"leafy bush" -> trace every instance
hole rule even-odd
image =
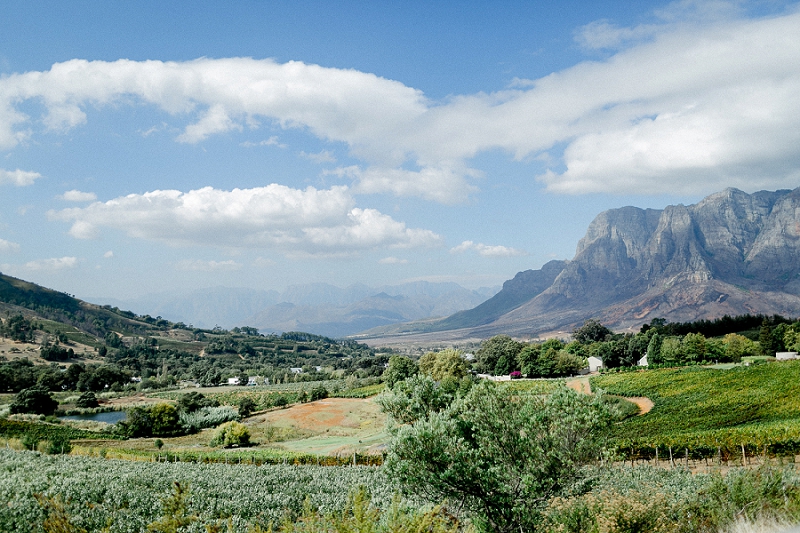
[[[254,400],[248,396],[244,396],[239,402],[238,407],[238,413],[241,418],[247,418],[258,408]]]
[[[62,434],[58,434],[51,437],[48,442],[46,450],[48,454],[54,455],[59,454],[67,454],[73,449],[69,438]]]
[[[53,414],[59,403],[52,397],[49,391],[39,388],[34,387],[20,391],[15,397],[10,407],[11,414],[24,413],[41,414],[48,415]]]
[[[210,444],[212,446],[221,446],[226,448],[235,446],[240,447],[249,446],[250,435],[248,429],[242,424],[234,421],[230,421],[220,426]]]
[[[608,425],[610,417],[599,399],[581,395],[563,386],[547,398],[520,394],[490,382],[480,382],[466,396],[437,411],[432,409],[409,424],[395,428],[386,464],[390,477],[398,480],[408,492],[435,501],[446,499],[459,502],[483,529],[500,532],[537,531],[542,519],[543,505],[549,498],[565,493],[580,477],[580,466],[596,459],[601,450],[603,431]]]
[[[315,401],[323,399],[328,398],[329,394],[328,390],[324,386],[320,386],[314,387],[311,391],[309,397],[311,401]]]
[[[76,406],[80,408],[93,408],[98,407],[99,403],[94,393],[90,391],[82,393],[75,403]]]

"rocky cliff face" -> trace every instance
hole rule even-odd
[[[597,216],[578,245],[574,259],[566,264],[549,287],[491,322],[473,329],[470,334],[485,336],[501,332],[519,335],[530,335],[560,329],[567,331],[587,318],[596,318],[616,329],[635,328],[655,317],[678,321],[712,318],[727,314],[762,313],[800,316],[800,191],[792,190],[748,194],[736,189],[727,189],[690,206],[678,205],[659,210],[626,207],[607,211]]]

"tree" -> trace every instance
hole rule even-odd
[[[208,398],[200,392],[192,391],[191,392],[181,395],[178,400],[178,408],[185,413],[191,413],[203,407],[215,407],[219,406],[219,402],[213,399]]]
[[[578,479],[581,465],[597,458],[609,417],[599,398],[580,395],[564,387],[548,397],[521,394],[487,381],[474,386],[467,396],[454,402],[444,410],[433,412],[411,424],[395,428],[386,465],[390,477],[397,479],[408,493],[420,495],[434,501],[446,499],[467,510],[482,529],[505,533],[536,530],[544,507],[550,498],[565,493]]]
[[[495,374],[497,364],[501,357],[505,355],[508,360],[515,361],[518,354],[522,349],[524,344],[516,341],[506,335],[497,335],[484,342],[475,354],[476,362],[475,366],[478,372],[491,374]]]
[[[329,392],[324,386],[320,385],[311,389],[309,397],[311,401],[315,401],[324,399],[329,397]]]
[[[759,344],[761,355],[768,356],[775,356],[776,352],[778,349],[775,337],[772,334],[772,329],[767,321],[765,319],[762,323],[759,333]]]
[[[6,319],[0,327],[0,333],[4,336],[16,341],[23,342],[33,341],[34,337],[34,327],[30,320],[25,317],[21,314],[17,314]]]
[[[661,349],[663,342],[663,338],[660,334],[656,332],[651,337],[647,347],[647,352],[648,364],[654,365],[658,364],[662,364],[664,360],[661,353]]]
[[[255,401],[249,396],[243,396],[239,402],[238,407],[238,412],[241,419],[246,418],[250,416],[257,408]]]
[[[376,401],[393,422],[401,424],[408,424],[427,417],[432,413],[441,411],[449,406],[457,396],[461,387],[454,388],[450,387],[447,380],[437,384],[429,375],[419,374],[396,384],[394,388],[388,389],[378,396]],[[463,389],[468,390],[469,386],[464,385]]]
[[[722,343],[723,342],[725,358],[729,361],[739,363],[743,357],[756,355],[757,350],[755,343],[746,337],[733,333],[729,333],[723,337]]]
[[[436,381],[440,381],[448,377],[460,380],[468,374],[470,365],[464,358],[461,350],[449,349],[436,352],[429,352],[422,356],[419,363],[419,371],[430,376]]]
[[[419,368],[417,362],[407,357],[398,355],[394,355],[389,358],[388,366],[382,375],[387,387],[391,388],[398,382],[411,377],[419,372]]]
[[[180,420],[178,410],[172,404],[166,403],[160,403],[150,408],[150,418],[152,425],[152,435],[157,436],[170,436],[180,432]]]
[[[50,415],[57,409],[58,403],[46,389],[34,387],[20,391],[15,397],[10,406],[10,413],[14,414],[19,413],[24,413]]]
[[[606,340],[606,337],[614,333],[608,328],[595,319],[589,319],[584,322],[583,326],[573,330],[572,335],[573,339],[583,344],[590,344],[592,343]]]
[[[683,340],[683,351],[685,360],[692,362],[700,362],[705,359],[706,347],[706,338],[700,333],[687,333]]]
[[[93,408],[98,407],[99,403],[96,396],[93,392],[85,392],[81,394],[76,402],[76,406],[80,408]]]
[[[135,407],[127,411],[126,419],[121,421],[117,425],[117,431],[121,434],[129,438],[148,437],[153,435],[152,424],[149,410],[142,407]]]
[[[234,447],[234,446],[241,447],[249,445],[250,434],[245,425],[235,421],[225,423],[220,426],[210,444],[213,446]]]

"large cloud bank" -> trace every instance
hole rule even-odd
[[[8,150],[35,134],[36,119],[20,110],[26,100],[39,100],[45,108],[40,122],[49,130],[66,131],[87,121],[87,107],[113,104],[154,105],[184,122],[176,142],[198,143],[216,134],[269,122],[284,128],[301,128],[322,140],[345,143],[351,155],[363,163],[338,171],[353,180],[352,192],[417,196],[440,202],[462,202],[474,189],[472,179],[482,173],[470,166],[471,159],[481,152],[500,148],[518,160],[543,159],[547,168],[536,176],[553,192],[704,193],[731,185],[746,188],[796,186],[800,149],[800,12],[753,20],[723,18],[715,22],[685,22],[635,28],[616,28],[601,23],[585,28],[579,37],[584,45],[599,47],[640,40],[603,60],[585,62],[540,79],[519,81],[506,91],[457,96],[442,102],[429,101],[419,90],[371,74],[293,62],[281,64],[269,59],[200,59],[188,62],[72,60],[54,65],[49,71],[14,74],[0,79],[0,148]],[[34,176],[4,171],[0,181],[27,185]],[[351,214],[356,218],[368,216],[367,211]]]

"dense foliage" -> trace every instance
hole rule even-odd
[[[542,521],[543,504],[552,497],[563,493],[578,480],[581,465],[598,457],[603,431],[610,420],[599,399],[581,395],[562,387],[549,396],[527,395],[487,382],[478,383],[465,394],[452,397],[423,381],[409,387],[408,406],[398,405],[400,392],[395,390],[383,402],[393,419],[408,423],[395,428],[386,465],[392,478],[397,479],[410,494],[423,496],[432,501],[447,499],[459,503],[482,528],[496,532],[534,531]]]

